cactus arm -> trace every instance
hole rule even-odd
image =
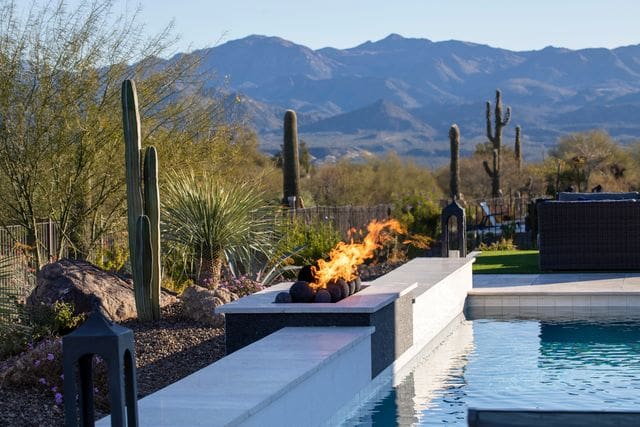
[[[489,166],[488,162],[485,159],[483,162],[483,166],[486,172],[489,177],[493,178],[494,174],[494,173]]]
[[[151,146],[146,149],[144,159],[144,167],[143,171],[144,185],[144,209],[145,215],[149,218],[150,228],[150,234],[151,256],[144,260],[151,264],[150,295],[151,309],[154,320],[159,320],[160,316],[160,297],[161,275],[160,224],[160,203],[158,183],[158,168],[157,153],[155,147]]]
[[[501,126],[505,126],[509,123],[511,115],[511,108],[509,107],[507,107],[506,112],[504,118],[501,122]]]
[[[495,143],[493,133],[491,119],[491,104],[488,100],[486,103],[486,132],[488,140],[492,143]]]
[[[136,224],[135,243],[135,249],[136,257],[132,262],[133,269],[138,271],[139,275],[139,282],[134,284],[135,301],[138,318],[142,320],[151,320],[152,314],[150,301],[152,273],[152,264],[148,261],[151,257],[150,224],[149,219],[145,214],[138,217]]]

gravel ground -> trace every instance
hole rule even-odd
[[[152,323],[127,322],[122,325],[135,331],[138,397],[143,397],[168,385],[212,363],[225,355],[224,328],[211,328],[183,317],[178,303],[163,309],[162,320]],[[55,405],[49,392],[36,385],[30,387],[0,386],[0,426],[64,426],[63,410]],[[360,268],[361,279],[370,281],[396,268],[400,264],[380,264],[372,266],[364,266]],[[98,419],[103,414],[97,414]]]
[[[224,329],[207,327],[182,317],[179,303],[163,309],[162,321],[146,324],[133,321],[122,324],[134,331],[136,347],[138,397],[142,397],[168,385],[212,363],[225,355]],[[49,392],[36,386],[27,388],[18,388],[14,386],[0,387],[0,426],[61,426],[65,424],[62,409],[55,406]]]

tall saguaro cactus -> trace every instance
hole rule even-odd
[[[137,313],[140,320],[157,320],[160,316],[160,284],[161,280],[160,257],[160,224],[159,194],[157,174],[157,152],[153,146],[145,150],[143,174],[141,179],[141,161],[140,120],[135,83],[131,80],[125,80],[122,85],[123,127],[124,131],[129,245]]]
[[[511,114],[510,107],[507,107],[505,116],[503,118],[502,107],[501,94],[500,90],[496,90],[496,99],[494,113],[495,129],[492,131],[491,112],[491,104],[488,100],[486,103],[486,125],[487,137],[492,144],[493,152],[493,167],[490,168],[487,161],[483,161],[483,165],[492,182],[492,197],[499,197],[501,193],[501,159],[502,137],[502,130],[509,122]]]
[[[289,197],[295,197],[295,207],[302,207],[302,201],[300,197],[300,183],[299,160],[298,135],[297,128],[297,117],[295,111],[291,110],[286,110],[284,117],[284,129],[283,152],[283,203],[289,205]]]
[[[453,124],[450,128],[449,132],[450,146],[450,153],[451,157],[450,164],[450,189],[452,200],[460,199],[460,193],[459,189],[460,177],[459,154],[460,138],[460,132],[457,124]]]
[[[517,166],[518,170],[521,170],[522,166],[521,140],[521,130],[520,126],[516,126],[515,131],[515,140],[514,153]]]

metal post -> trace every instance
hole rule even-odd
[[[57,248],[54,248],[54,241],[53,222],[51,218],[49,216],[48,221],[48,260],[53,262],[52,258],[57,251]]]

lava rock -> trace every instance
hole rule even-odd
[[[355,280],[351,280],[353,281],[348,282],[349,290],[349,295],[353,295],[356,291],[355,290]]]
[[[321,289],[316,292],[316,294],[314,300],[315,303],[330,303],[332,299],[332,296],[330,292],[326,289]]]
[[[337,283],[341,290],[342,296],[341,300],[342,299],[345,298],[349,296],[349,287],[347,283],[344,279],[340,278],[342,279],[338,279]]]
[[[308,282],[304,281],[297,281],[291,286],[289,291],[291,298],[292,302],[297,303],[308,303],[313,302],[315,295],[315,290],[310,286]]]
[[[315,281],[315,276],[313,273],[312,269],[313,265],[306,265],[301,268],[298,274],[298,281],[305,281],[311,283]]]
[[[275,299],[275,303],[290,303],[292,302],[292,298],[290,294],[287,292],[281,292],[277,294]]]
[[[362,283],[360,277],[356,277],[355,281],[354,279],[355,287],[355,292],[359,292],[360,291],[362,287]]]
[[[331,297],[331,302],[337,302],[342,299],[342,290],[340,286],[335,282],[331,282],[327,284],[327,291],[330,293]]]

